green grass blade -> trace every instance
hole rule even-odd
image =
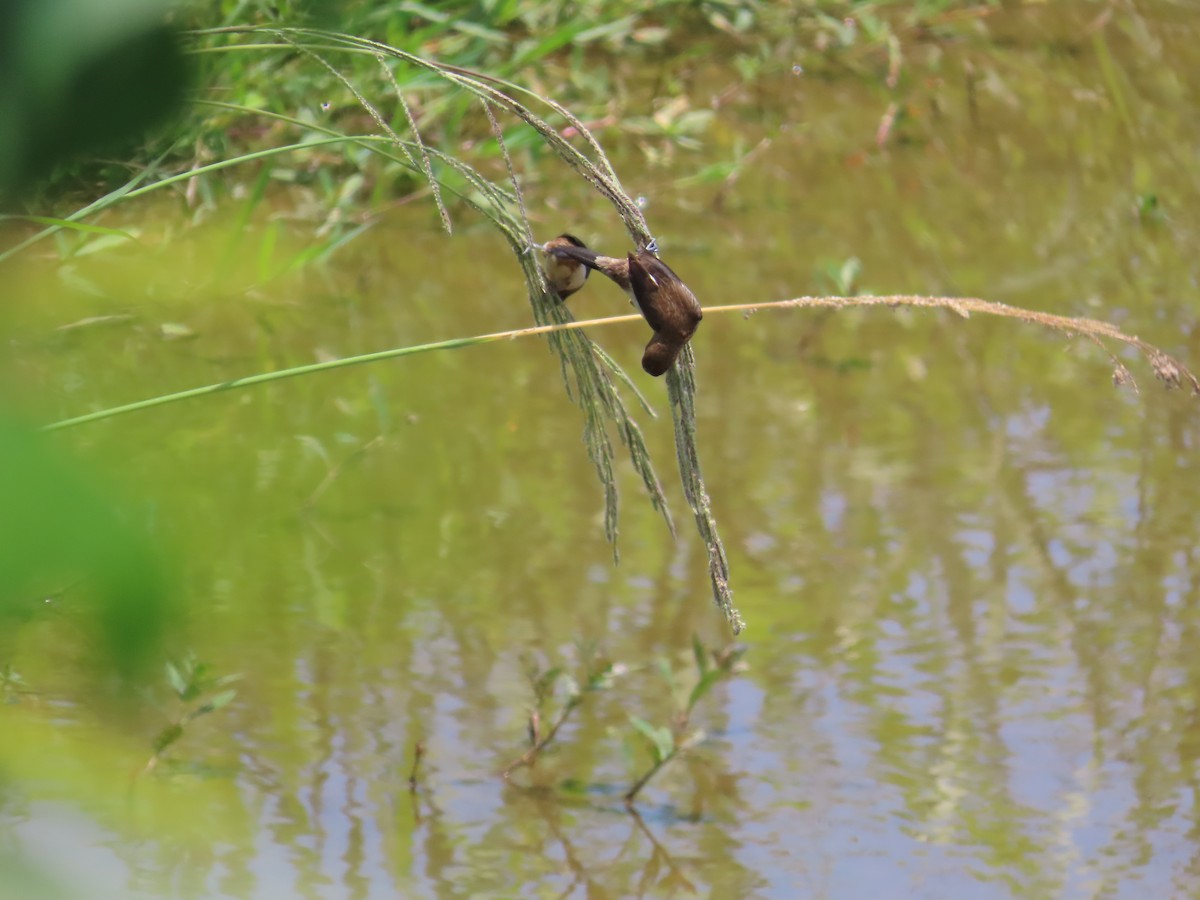
[[[114,236],[135,240],[135,236],[129,232],[118,229],[84,223],[68,219],[48,216],[26,215],[7,215],[0,218],[14,220],[21,220],[49,226],[56,226],[61,229],[91,234]]]

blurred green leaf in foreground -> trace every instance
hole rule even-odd
[[[61,607],[80,617],[102,659],[125,675],[132,675],[160,637],[167,618],[162,572],[144,534],[118,512],[116,506],[80,474],[77,464],[56,452],[47,439],[0,417],[0,630],[9,635],[14,625],[46,615],[47,607]]]
[[[184,56],[168,17],[173,4],[165,0],[5,0],[0,5],[0,199],[25,191],[62,163],[85,153],[118,151],[180,106],[187,81]]]
[[[0,3],[0,203],[10,203],[19,194],[26,194],[70,160],[130,144],[181,104],[187,79],[184,58],[170,20],[173,4],[165,0],[5,0]],[[144,536],[80,472],[76,464],[56,453],[47,439],[5,417],[0,404],[0,633],[5,638],[0,657],[11,650],[18,624],[45,616],[47,608],[62,607],[80,619],[85,636],[107,668],[131,676],[161,634],[167,616],[162,574]]]

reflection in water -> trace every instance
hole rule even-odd
[[[1200,892],[1200,830],[1195,807],[1200,733],[1200,628],[1195,407],[1143,380],[1140,395],[1110,391],[1108,361],[1090,346],[1066,347],[1017,325],[905,311],[709,318],[697,338],[701,450],[748,627],[750,670],[702,701],[694,717],[710,740],[655,779],[632,814],[619,799],[646,762],[628,717],[664,723],[673,707],[656,661],[687,662],[693,632],[718,645],[727,637],[710,603],[702,547],[671,543],[659,518],[630,498],[623,511],[621,567],[611,569],[598,491],[551,356],[535,344],[493,346],[291,382],[65,433],[62,438],[153,500],[156,529],[181,562],[179,584],[195,610],[187,641],[221,673],[242,673],[237,702],[200,722],[173,752],[192,768],[111,800],[111,780],[144,757],[158,718],[101,739],[55,620],[26,627],[12,662],[41,698],[5,693],[4,732],[31,749],[0,799],[0,835],[38,861],[49,843],[89,874],[67,886],[86,896],[410,897],[1181,896]],[[857,256],[870,289],[944,291],[1112,319],[1195,360],[1196,213],[1196,91],[1196,26],[1164,2],[1142,4],[1063,51],[1054,34],[1084,32],[1078,9],[993,16],[994,46],[945,45],[944,80],[919,89],[881,151],[873,145],[883,103],[874,84],[832,75],[763,85],[761,122],[790,121],[741,177],[715,229],[698,188],[674,222],[658,199],[655,225],[706,304],[807,293],[825,262]],[[348,248],[327,275],[229,304],[215,287],[181,308],[160,311],[153,283],[137,320],[47,339],[57,325],[100,312],[91,293],[24,310],[9,366],[61,416],[141,396],[148,382],[167,390],[339,354],[521,325],[525,314],[519,278],[486,236],[424,237],[415,217]],[[495,774],[522,749],[530,699],[522,654],[569,666],[583,640],[632,669],[613,690],[591,696],[518,787]],[[644,336],[633,326],[595,336],[634,372]],[[481,263],[456,273],[463,285],[429,281],[430,259],[465,256]],[[1168,219],[1150,226],[1131,212],[1138,191],[1162,196]],[[195,340],[165,343],[145,326],[160,317],[187,321]],[[36,728],[88,735],[85,767]],[[662,472],[672,458],[668,421],[646,424]],[[589,286],[571,300],[585,314],[621,311]],[[49,766],[99,773],[47,789]],[[407,787],[415,741],[428,749],[415,795]],[[101,255],[75,263],[98,285],[111,276]],[[1120,63],[1103,75],[1096,34]],[[171,278],[205,283],[179,259]],[[640,386],[665,411],[659,384]]]

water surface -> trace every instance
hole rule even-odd
[[[151,684],[134,722],[105,723],[91,678],[75,667],[70,594],[18,635],[11,662],[36,694],[9,696],[12,727],[45,741],[6,776],[0,811],[6,842],[65,882],[70,896],[341,897],[1058,897],[1189,896],[1200,892],[1195,762],[1200,753],[1195,402],[1162,391],[1145,365],[1123,355],[1141,390],[1112,388],[1112,362],[1096,347],[1011,322],[916,311],[792,312],[707,317],[697,336],[700,453],[746,621],[747,668],[700,703],[692,720],[709,738],[650,784],[631,814],[620,797],[650,760],[628,717],[668,723],[674,702],[660,660],[689,687],[692,635],[715,648],[730,642],[676,478],[664,385],[638,372],[644,325],[614,326],[594,335],[634,376],[661,417],[642,421],[681,530],[674,542],[624,466],[619,567],[603,539],[602,498],[553,356],[535,339],[423,356],[184,403],[64,432],[57,439],[113,482],[166,550],[188,621],[171,646],[243,678],[231,705],[194,723],[157,772],[124,787],[171,713],[166,684]],[[908,48],[941,60],[901,93],[838,67],[775,75],[721,105],[705,148],[657,170],[616,132],[606,135],[669,260],[709,306],[846,289],[964,295],[1114,321],[1196,363],[1200,354],[1196,317],[1200,30],[1181,5],[1161,0],[1098,22],[1094,4],[1066,4],[994,16],[976,40]],[[229,222],[220,216],[189,232],[174,202],[142,207],[144,230],[177,235],[64,263],[44,249],[3,273],[14,297],[8,370],[43,420],[316,359],[522,326],[530,319],[519,274],[500,239],[462,213],[455,237],[438,235],[430,208],[403,207],[321,267],[254,287],[211,266]],[[503,781],[496,772],[523,751],[530,694],[524,659],[576,668],[585,646],[627,668],[611,690],[588,697],[538,766]],[[570,229],[620,251],[619,225],[605,205],[550,173],[526,197],[541,232]],[[716,187],[674,181],[732,153],[735,138],[767,146],[716,205]],[[624,312],[621,294],[596,279],[571,302],[578,315]],[[720,68],[696,76],[697,104],[738,79]],[[893,95],[905,102],[883,147],[876,138]],[[407,789],[415,742],[427,749],[417,793]],[[127,317],[61,332],[58,327],[104,314]],[[857,258],[854,285],[832,278]],[[272,225],[253,222],[244,248]],[[281,191],[279,213],[300,203]]]

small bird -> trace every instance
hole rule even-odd
[[[668,370],[684,346],[694,333],[703,316],[701,305],[692,292],[668,265],[647,248],[628,254],[625,259],[604,256],[597,254],[569,235],[562,235],[543,245],[543,253],[560,261],[574,261],[602,273],[624,290],[655,333],[643,353],[642,367],[650,375],[658,377]]]
[[[543,245],[543,269],[550,285],[557,294],[560,301],[565,300],[583,287],[591,270],[588,267],[572,257],[555,253],[555,249],[566,247],[587,250],[586,245],[578,238],[568,233],[564,233]]]

